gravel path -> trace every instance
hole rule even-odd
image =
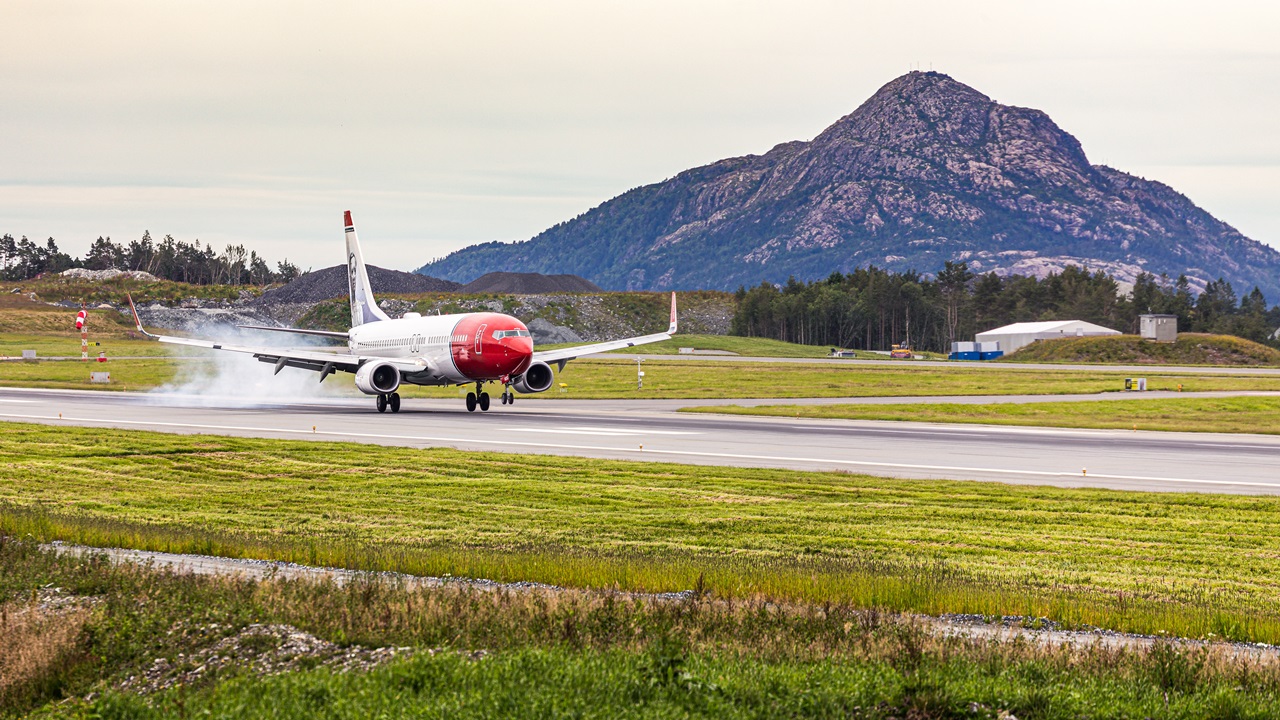
[[[1280,660],[1280,646],[1259,643],[1217,642],[1118,632],[1099,629],[1068,630],[1047,619],[1032,619],[1016,616],[989,618],[977,615],[950,614],[941,616],[912,616],[939,635],[1001,642],[1020,641],[1052,646],[1146,649],[1160,642],[1171,642],[1185,648],[1210,647],[1233,658],[1253,660]],[[56,541],[45,546],[58,552],[75,555],[104,554],[117,563],[129,562],[196,574],[236,576],[260,580],[272,578],[330,580],[339,585],[371,577],[391,579],[416,587],[466,586],[486,590],[540,590],[556,592],[566,590],[558,586],[529,582],[503,583],[482,579],[414,576],[397,573],[376,573],[309,566],[283,562],[168,553],[116,548],[99,548],[71,545]],[[621,593],[627,597],[666,601],[678,601],[691,598],[692,590],[675,593]]]

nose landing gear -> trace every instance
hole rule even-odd
[[[376,405],[378,412],[383,413],[389,408],[394,413],[399,413],[401,405],[401,399],[397,392],[388,394],[378,394],[376,401]]]

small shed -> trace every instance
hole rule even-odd
[[[1140,316],[1140,334],[1143,339],[1164,343],[1172,343],[1177,341],[1177,316],[1166,314],[1145,314]]]
[[[1014,324],[979,333],[975,337],[976,341],[982,343],[997,342],[1000,350],[1006,355],[1037,340],[1061,338],[1120,335],[1119,331],[1083,321],[1075,320],[1060,321],[1028,322]]]

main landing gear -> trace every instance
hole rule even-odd
[[[468,392],[466,399],[466,407],[469,412],[473,412],[478,408],[483,412],[488,410],[490,406],[490,395],[482,390],[482,383],[476,382],[476,392]]]
[[[385,412],[389,407],[393,413],[399,413],[401,405],[401,399],[397,392],[388,394],[378,394],[376,401],[377,410],[381,413]]]

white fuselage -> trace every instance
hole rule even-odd
[[[411,383],[427,385],[450,385],[500,377],[512,371],[532,354],[532,340],[526,327],[514,317],[493,313],[469,313],[423,316],[410,313],[402,318],[362,324],[349,330],[348,348],[355,355],[395,360],[402,365],[407,361],[423,368],[420,372],[405,371],[404,379]]]

